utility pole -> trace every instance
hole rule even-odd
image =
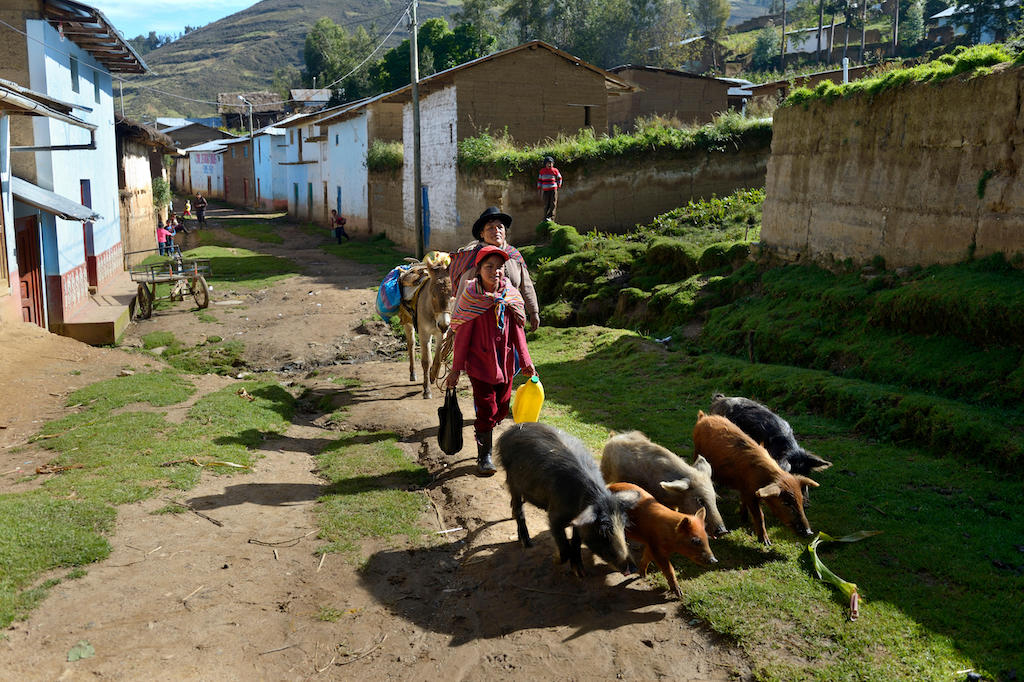
[[[861,7],[862,13],[861,15],[862,31],[859,59],[860,66],[864,64],[865,53],[866,31],[867,0],[859,0],[861,3]]]
[[[122,118],[124,118],[124,110],[123,87],[123,80],[119,80],[120,102],[120,106]]]
[[[787,0],[782,0],[782,30],[780,46],[780,72],[785,72],[785,59],[787,42],[786,38],[787,20]]]
[[[422,202],[421,151],[418,77],[417,0],[411,0],[410,9],[410,53],[413,141],[414,189],[414,222],[417,238],[417,258],[423,260],[425,249],[425,241],[423,231]]]
[[[899,18],[899,0],[894,0],[894,13],[892,27],[893,25],[892,54],[893,58],[897,56],[898,46]]]
[[[253,131],[253,104],[241,95],[238,95],[239,100],[248,105],[249,111],[249,120],[250,146],[249,151],[253,174],[252,179],[252,184],[250,188],[252,192],[252,201],[254,209],[258,209],[258,201],[256,195],[257,176],[256,169],[256,156],[255,143]]]

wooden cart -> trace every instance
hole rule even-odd
[[[159,300],[183,301],[186,296],[192,296],[200,309],[208,308],[209,302],[209,289],[205,276],[211,274],[210,259],[186,259],[176,258],[167,262],[133,267],[130,271],[131,280],[138,282],[136,316],[149,319],[152,315],[154,303]],[[156,284],[171,283],[170,294],[166,297],[156,298]]]

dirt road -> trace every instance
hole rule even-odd
[[[436,411],[441,399],[423,400],[386,325],[372,321],[377,269],[338,260],[319,250],[316,238],[287,227],[282,247],[230,239],[238,245],[300,262],[303,273],[259,292],[214,287],[210,311],[218,322],[203,322],[184,305],[132,326],[125,341],[131,346],[151,331],[168,330],[190,345],[212,334],[244,341],[249,371],[272,371],[297,394],[306,387],[327,396],[341,390],[331,379],[341,376],[361,381],[351,395],[346,423],[326,425],[320,413],[298,413],[283,438],[266,442],[251,475],[223,477],[207,474],[184,500],[205,514],[151,514],[167,503],[163,496],[120,508],[109,559],[89,566],[85,578],[60,583],[27,621],[14,624],[0,641],[0,677],[7,679],[219,680],[380,679],[627,679],[722,680],[748,677],[750,668],[742,653],[716,639],[655,584],[623,576],[583,551],[591,576],[581,581],[553,561],[554,546],[542,516],[530,509],[529,521],[537,543],[527,551],[517,545],[502,474],[486,479],[476,478],[469,448],[450,458],[436,446]],[[322,486],[311,457],[333,439],[330,429],[396,432],[403,449],[432,473],[422,523],[438,533],[436,544],[425,549],[365,542],[362,566],[330,553],[320,565],[313,509]],[[124,367],[143,368],[154,359],[136,352],[90,348],[31,329],[0,330],[0,346],[20,360],[0,368],[5,405],[0,447],[22,442],[45,420],[61,415],[62,395],[82,385],[115,375]],[[42,450],[13,457],[0,453],[0,472],[47,458]],[[67,653],[81,639],[95,647],[95,656],[69,663]],[[220,388],[234,379],[208,376],[195,378],[201,394]],[[16,474],[0,476],[0,492],[12,489]],[[325,608],[338,616],[333,622],[321,618]]]

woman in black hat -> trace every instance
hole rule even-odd
[[[455,293],[455,300],[458,300],[467,283],[475,278],[477,274],[475,260],[477,252],[486,245],[495,246],[505,251],[509,256],[504,265],[505,274],[509,282],[522,294],[525,304],[526,315],[530,331],[535,331],[540,324],[539,309],[535,289],[524,259],[518,250],[506,241],[508,230],[512,222],[511,216],[502,212],[496,207],[487,207],[475,222],[472,229],[474,241],[453,254],[449,271]]]

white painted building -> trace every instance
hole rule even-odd
[[[345,105],[334,113],[320,118],[318,124],[324,137],[326,172],[324,178],[328,186],[328,205],[347,219],[347,231],[353,234],[372,232],[370,224],[367,155],[370,144],[376,139],[392,141],[401,139],[402,104],[380,102],[386,94]]]
[[[430,250],[429,235],[439,230],[450,231],[461,222],[457,213],[457,162],[459,134],[458,125],[458,107],[455,84],[427,95],[420,100],[420,122],[422,202],[426,235],[425,248]],[[403,195],[404,223],[412,234],[411,240],[401,242],[415,244],[414,173],[410,170],[403,175]],[[405,143],[405,159],[413,159],[412,108],[407,102],[403,109],[403,139]],[[467,243],[470,237],[451,235],[443,248],[452,249],[460,237]]]
[[[197,145],[182,151],[188,156],[188,169],[189,177],[188,194],[200,193],[209,198],[224,198],[224,175],[223,154],[226,148],[222,141],[215,140]]]

